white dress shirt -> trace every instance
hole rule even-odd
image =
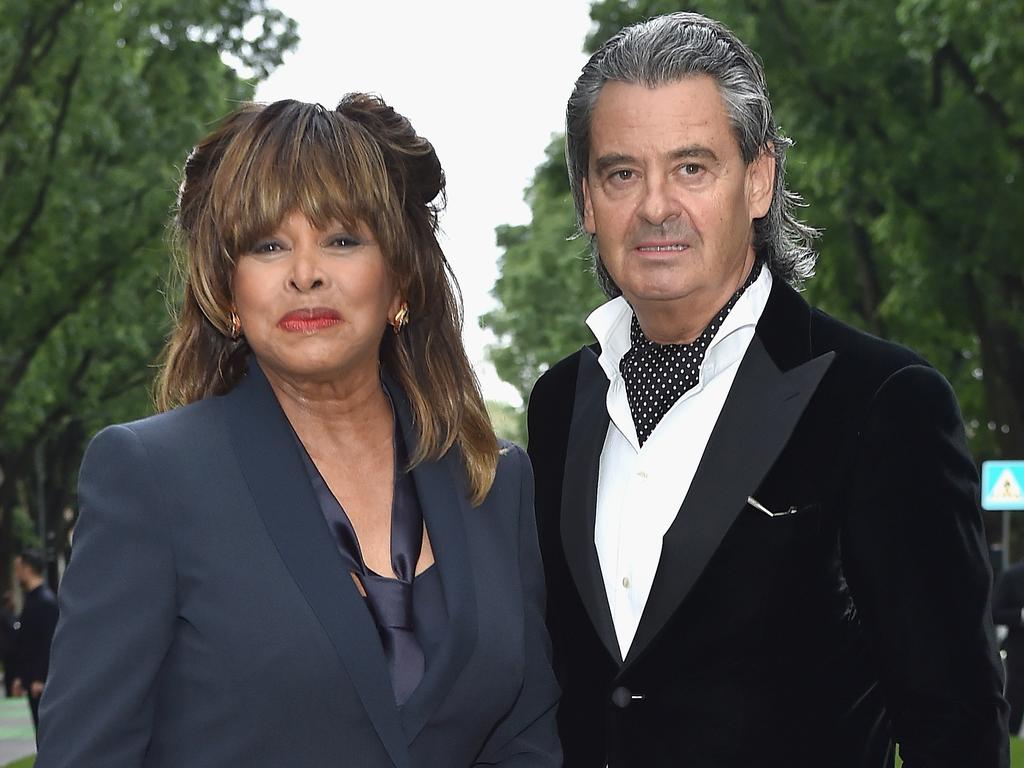
[[[769,296],[772,280],[767,267],[740,297],[710,344],[700,369],[699,382],[673,405],[641,448],[618,364],[631,345],[630,330],[633,310],[623,297],[613,299],[592,312],[586,322],[602,346],[599,362],[610,381],[606,403],[610,421],[600,460],[595,532],[595,544],[621,655],[627,655],[646,605],[661,555],[663,537],[679,511]]]

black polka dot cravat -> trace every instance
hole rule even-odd
[[[658,344],[646,338],[635,315],[632,319],[630,333],[632,346],[621,358],[619,368],[624,381],[627,397],[640,445],[644,444],[664,416],[681,396],[698,383],[701,366],[709,346],[730,311],[743,293],[759,276],[762,264],[757,260],[747,279],[693,342],[686,344]]]

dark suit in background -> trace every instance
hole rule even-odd
[[[1012,734],[1019,734],[1024,716],[1024,563],[1018,563],[1006,569],[997,580],[993,598],[993,616],[995,623],[1006,626],[1009,632],[1002,643],[1005,659],[1007,676],[1006,697],[1010,705],[1009,729]]]
[[[16,623],[14,661],[15,677],[20,679],[28,697],[34,725],[38,729],[40,697],[32,693],[32,683],[46,683],[50,664],[50,648],[58,618],[57,601],[51,589],[44,582],[25,595],[23,609]]]
[[[73,558],[60,588],[62,614],[53,649],[53,673],[43,701],[38,768],[131,766],[320,767],[548,766],[558,764],[560,752],[554,726],[557,687],[551,673],[543,614],[543,586],[532,508],[532,475],[524,452],[510,447],[500,459],[495,483],[481,507],[468,505],[460,459],[454,450],[441,461],[421,463],[411,470],[440,573],[449,620],[442,641],[420,684],[402,709],[396,706],[378,630],[343,561],[314,494],[291,428],[260,368],[251,362],[249,373],[231,393],[101,433],[90,446],[80,476],[81,513]],[[412,453],[416,440],[407,404],[392,383],[396,416]]]

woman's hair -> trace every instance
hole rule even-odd
[[[345,96],[335,110],[290,100],[241,107],[195,147],[185,165],[173,232],[177,265],[183,284],[183,300],[156,385],[156,404],[161,411],[232,390],[244,373],[248,344],[231,338],[232,280],[237,257],[276,229],[289,213],[299,212],[320,229],[333,220],[349,228],[365,222],[379,242],[391,281],[408,306],[410,322],[399,334],[385,333],[380,348],[381,367],[400,382],[409,399],[419,440],[410,464],[441,457],[456,443],[461,450],[473,503],[480,504],[493,482],[499,449],[477,382],[461,342],[462,307],[457,284],[437,239],[437,215],[444,202],[445,176],[431,144],[415,132],[409,121],[375,96],[357,93]]]

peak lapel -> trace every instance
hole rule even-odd
[[[624,662],[627,667],[640,656],[688,594],[734,521],[781,451],[834,356],[832,352],[810,360],[784,373],[778,368],[762,342],[759,327],[744,357],[686,497],[675,520],[665,535],[661,557],[652,588],[638,630]]]
[[[608,380],[593,351],[587,346],[580,351],[573,416],[570,427],[564,471],[560,526],[563,548],[571,574],[591,622],[610,656],[621,663],[621,657],[602,577],[594,539],[600,459],[609,423],[606,401]]]
[[[439,649],[425,671],[423,679],[402,708],[402,725],[410,743],[414,739],[453,688],[457,678],[472,654],[477,638],[477,618],[473,577],[464,517],[474,512],[466,496],[460,452],[454,447],[442,459],[422,462],[412,469],[412,475],[439,571],[449,618]],[[384,376],[397,418],[410,454],[414,453],[419,442],[408,401],[400,385],[391,376]]]
[[[261,369],[250,359],[249,372],[225,400],[233,446],[256,507],[286,567],[333,644],[379,736],[396,767],[407,768],[411,762],[376,626],[345,567],[326,525],[300,457],[290,425]]]

